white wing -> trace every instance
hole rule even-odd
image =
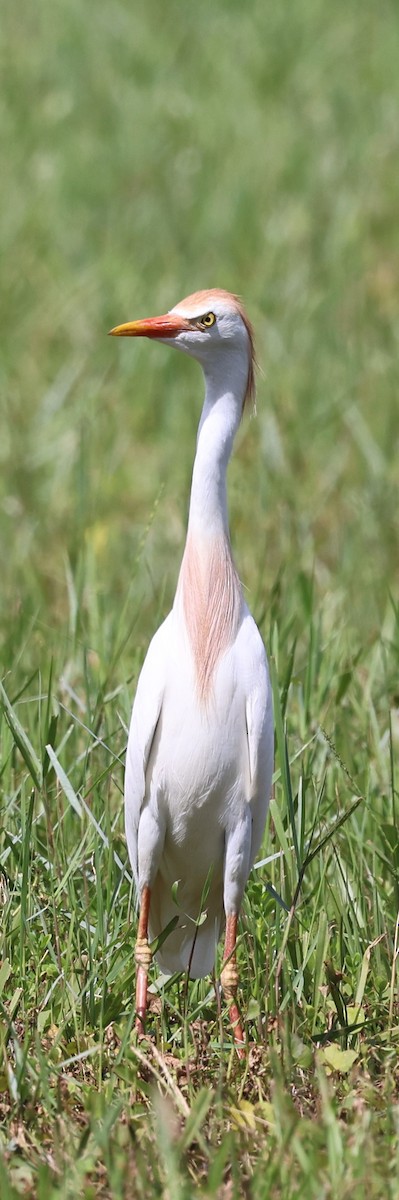
[[[266,652],[258,628],[249,613],[244,625],[244,637],[241,652],[241,668],[246,684],[246,702],[245,711],[249,766],[250,785],[248,798],[252,815],[252,831],[251,866],[259,849],[262,840],[267,812],[270,800],[274,754],[274,733],[272,696]]]
[[[243,708],[239,702],[239,727],[234,720],[234,707],[226,715],[226,729],[242,748],[237,763],[237,779],[241,784],[237,798],[238,804],[233,804],[233,797],[225,797],[230,809],[227,815],[224,870],[224,904],[226,913],[238,912],[249,873],[262,841],[271,788],[274,743],[272,698],[266,654],[259,632],[251,614],[247,611],[239,629],[233,649],[234,667],[239,699],[243,699]]]
[[[125,827],[130,860],[137,888],[138,880],[137,843],[140,816],[145,794],[147,765],[161,712],[165,689],[166,669],[171,613],[152,638],[139,678],[131,718],[126,757],[125,780]]]
[[[273,768],[274,747],[273,714],[270,685],[268,680],[269,694],[267,706],[263,704],[263,695],[255,688],[247,700],[246,713],[251,786],[250,797],[250,804],[253,822],[252,829],[251,866],[261,845],[270,798]]]

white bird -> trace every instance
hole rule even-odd
[[[273,758],[273,713],[267,659],[261,636],[244,599],[231,552],[226,495],[226,470],[246,399],[254,393],[254,346],[251,326],[238,298],[223,290],[213,289],[192,294],[163,316],[126,323],[111,330],[112,335],[152,338],[178,348],[199,361],[205,375],[205,396],[197,439],[186,542],[173,608],[151,641],[138,682],[129,731],[125,779],[125,811],[127,843],[140,905],[136,952],[136,1025],[143,1034],[147,1007],[148,972],[152,956],[150,944],[178,914],[178,922],[155,955],[162,971],[168,974],[184,970],[192,978],[202,978],[214,968],[217,944],[225,923],[226,929],[221,983],[229,1008],[237,1051],[243,1055],[243,1029],[236,998],[238,975],[236,960],[237,921],[247,879],[262,839],[270,795]],[[205,904],[207,918],[199,924],[201,904]]]

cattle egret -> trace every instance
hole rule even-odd
[[[178,921],[155,954],[164,973],[187,972],[191,978],[202,978],[214,968],[217,944],[225,923],[226,928],[221,983],[229,1009],[235,1044],[241,1057],[244,1052],[243,1028],[236,998],[238,979],[236,956],[237,921],[247,879],[262,838],[270,795],[273,757],[273,714],[267,659],[261,636],[244,599],[231,552],[226,495],[226,470],[245,402],[254,393],[254,351],[252,330],[239,299],[226,291],[214,289],[191,295],[162,316],[126,323],[111,330],[112,335],[151,338],[181,350],[201,363],[205,379],[205,397],[199,426],[191,490],[187,537],[172,611],[153,637],[138,682],[129,731],[125,779],[125,809],[127,844],[139,900],[139,916],[136,949],[136,1027],[143,1034],[147,1007],[148,973],[152,957],[151,944],[178,914]],[[202,905],[207,914],[199,922]]]

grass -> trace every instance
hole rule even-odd
[[[397,216],[398,26],[395,6],[301,0],[289,9],[266,2],[183,5],[152,0],[136,12],[127,1],[6,3],[2,17],[3,67],[0,131],[8,191],[0,215],[1,271],[0,512],[2,556],[1,662],[0,1190],[3,1200],[84,1197],[260,1198],[397,1196],[399,1146],[398,1005],[399,820],[397,783],[399,618],[398,594],[397,375],[399,241]],[[159,347],[108,342],[104,333],[117,322],[163,309],[197,286],[227,286],[242,293],[255,323],[261,367],[257,420],[243,423],[230,471],[230,511],[236,560],[272,660],[276,711],[275,793],[260,861],[249,882],[241,923],[240,967],[250,1053],[244,1066],[236,1062],[211,982],[154,984],[148,1046],[137,1046],[132,1031],[135,917],[122,817],[123,756],[134,687],[150,636],[171,604],[182,549],[201,385],[195,366]]]

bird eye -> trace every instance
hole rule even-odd
[[[216,317],[213,312],[209,312],[200,318],[199,323],[200,327],[209,328],[214,325],[216,321]]]

